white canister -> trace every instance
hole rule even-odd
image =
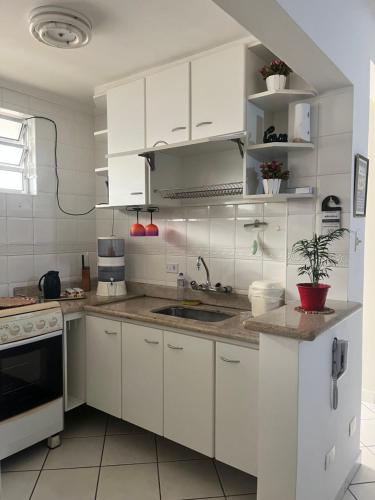
[[[272,75],[266,78],[266,82],[267,88],[268,91],[272,91],[285,89],[286,83],[286,76],[282,75],[279,75],[275,74],[277,75]]]
[[[294,114],[294,142],[311,142],[310,127],[310,123],[311,107],[309,103],[299,103],[295,105]]]
[[[252,316],[255,317],[264,314],[269,311],[278,308],[284,304],[284,295],[285,291],[281,284],[277,282],[266,280],[261,281],[254,281],[249,287],[249,298],[252,308]]]

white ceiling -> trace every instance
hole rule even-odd
[[[88,0],[66,1],[14,0],[1,2],[0,29],[0,76],[5,79],[29,85],[83,101],[90,102],[94,87],[153,66],[165,63],[214,46],[240,38],[249,34],[244,28],[210,0]],[[73,8],[85,14],[91,19],[93,26],[93,38],[87,47],[74,50],[66,50],[51,48],[35,41],[30,35],[28,29],[28,16],[31,9],[44,4],[54,4]]]

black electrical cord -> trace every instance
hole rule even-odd
[[[25,121],[35,119],[42,119],[47,121],[53,124],[55,133],[54,150],[55,175],[56,177],[56,199],[58,207],[60,211],[67,215],[72,216],[83,216],[89,214],[95,210],[95,206],[87,211],[80,213],[75,213],[69,212],[63,209],[60,203],[59,195],[59,191],[60,181],[58,172],[57,149],[58,131],[56,122],[52,119],[42,116],[32,116],[25,119]]]

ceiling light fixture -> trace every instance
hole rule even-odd
[[[37,40],[52,47],[69,49],[83,47],[90,41],[91,37],[92,25],[88,18],[82,14],[74,10],[56,6],[43,6],[32,10],[29,17],[29,29],[32,36]]]

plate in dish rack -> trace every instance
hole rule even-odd
[[[0,309],[5,309],[9,308],[25,306],[30,305],[37,303],[37,299],[32,297],[26,297],[16,296],[14,297],[0,297]]]

